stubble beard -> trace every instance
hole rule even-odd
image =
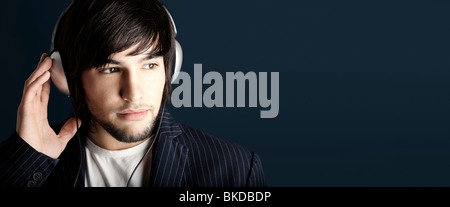
[[[115,125],[109,122],[105,122],[97,119],[95,121],[113,137],[118,141],[120,142],[129,143],[134,143],[142,141],[148,138],[153,134],[155,125],[155,118],[153,117],[150,125],[150,122],[145,129],[140,133],[136,134],[130,134],[121,129]]]
[[[154,113],[153,106],[149,111],[152,116],[152,117],[148,124],[144,125],[147,127],[144,130],[139,133],[135,134],[131,134],[122,129],[109,121],[102,120],[97,117],[93,114],[91,112],[92,116],[92,120],[97,123],[106,131],[119,142],[128,143],[134,143],[142,141],[150,137],[154,134],[156,122],[159,118],[160,117],[160,113],[159,112],[156,116]]]

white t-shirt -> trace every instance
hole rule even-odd
[[[128,181],[133,171],[148,149],[151,138],[142,143],[129,149],[113,151],[104,149],[98,146],[88,139],[87,138],[86,149],[86,166],[85,187],[126,187]],[[129,187],[138,187],[147,186],[149,182],[151,166],[152,154],[150,151],[139,165],[134,174],[130,182]]]

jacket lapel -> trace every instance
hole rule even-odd
[[[188,159],[188,154],[189,148],[187,147],[177,139],[182,133],[180,126],[178,124],[166,110],[164,113],[158,137],[155,144],[155,149],[152,162],[152,166],[150,182],[149,186],[160,187],[177,187],[182,185],[183,178],[185,178],[185,174],[184,170]]]

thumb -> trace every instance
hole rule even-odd
[[[66,122],[63,127],[62,127],[58,136],[64,143],[66,143],[74,136],[77,131],[78,128],[79,127],[81,126],[81,121],[82,120],[78,119],[78,125],[79,125],[77,128],[77,120],[73,117],[66,121]]]

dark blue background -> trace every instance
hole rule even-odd
[[[280,72],[280,108],[278,117],[271,119],[259,119],[259,108],[171,108],[172,114],[181,121],[220,137],[234,141],[258,153],[262,160],[269,186],[450,186],[450,97],[448,93],[450,86],[450,0],[398,0],[394,1],[324,0],[295,1],[241,0],[214,1],[204,0],[177,1],[166,0],[164,2],[173,15],[179,31],[178,40],[182,44],[185,56],[182,70],[193,76],[193,63],[203,63],[203,72],[218,71],[225,77],[225,72]],[[0,140],[6,139],[15,129],[16,111],[20,101],[24,82],[35,68],[41,53],[48,52],[51,35],[56,20],[68,4],[69,0],[28,1],[16,0],[1,3],[1,68],[2,108]],[[70,113],[71,107],[68,100],[53,88],[49,107],[49,119],[52,124],[60,121]]]

